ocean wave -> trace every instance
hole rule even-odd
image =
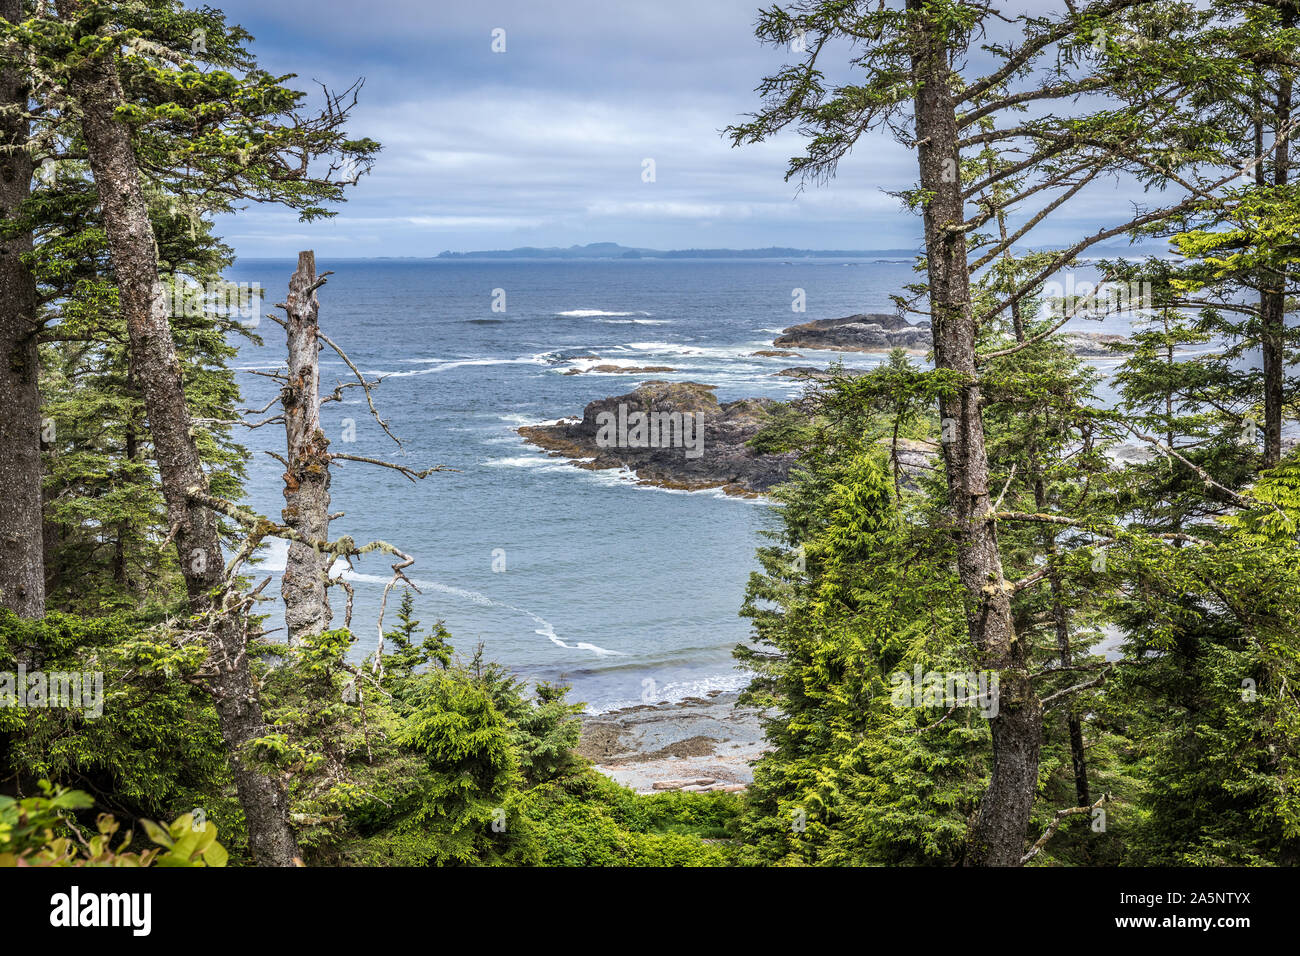
[[[499,416],[499,420],[507,423],[522,426],[551,426],[559,424],[569,419],[542,420],[538,420],[535,415],[530,416],[520,413],[511,413]]]
[[[656,685],[652,687],[653,693],[636,697],[619,697],[609,696],[588,702],[584,712],[589,715],[599,715],[631,707],[664,702],[677,703],[688,698],[704,698],[711,692],[736,693],[746,689],[752,677],[748,674],[725,673],[698,678],[664,682],[662,686]]]
[[[555,313],[555,315],[561,317],[583,318],[608,317],[649,316],[654,313],[642,311],[610,311],[595,309],[576,309]]]
[[[482,463],[488,467],[506,467],[527,468],[538,467],[555,464],[556,459],[547,457],[520,456],[516,457],[490,459]]]
[[[508,603],[495,600],[483,593],[426,579],[411,578],[411,582],[422,591],[431,591],[461,599],[480,607],[496,607],[523,615],[531,620],[535,626],[534,633],[547,638],[552,643],[562,648],[587,652],[599,657],[625,656],[622,652],[609,649],[587,642],[568,643],[557,635],[553,625],[540,615]],[[259,570],[267,572],[283,572],[287,560],[288,542],[274,538],[266,547],[267,554],[258,566]],[[382,587],[389,584],[392,575],[377,575],[348,569],[342,565],[335,565],[333,578],[346,580],[349,584],[369,584]]]
[[[367,370],[366,374],[386,378],[399,378],[426,375],[463,367],[496,366],[527,364],[546,364],[534,355],[510,359],[495,358],[437,359],[410,359],[401,361],[413,364],[428,364],[430,367],[408,371],[393,371]]]
[[[494,607],[511,611],[526,616],[536,625],[533,633],[545,637],[552,643],[565,649],[586,651],[599,657],[624,656],[622,652],[609,649],[587,642],[568,643],[557,636],[553,625],[540,615],[508,603],[495,600],[479,592],[418,578],[411,578],[412,583],[422,591],[432,591],[462,599],[481,607]],[[345,570],[342,575],[351,583],[361,582],[386,585],[391,577],[366,574]]]

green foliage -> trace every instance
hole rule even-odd
[[[133,835],[129,830],[116,848],[111,843],[120,826],[110,814],[99,814],[94,835],[83,835],[78,825],[67,815],[94,807],[94,801],[84,792],[58,788],[43,780],[39,781],[43,796],[18,799],[0,795],[0,867],[29,866],[56,867],[225,867],[229,855],[217,840],[217,826],[186,813],[164,828],[146,819],[140,822],[156,848],[137,852],[129,851]]]
[[[981,780],[978,752],[988,730],[971,712],[923,733],[944,712],[893,706],[889,691],[890,674],[918,665],[970,670],[969,661],[957,666],[965,623],[951,574],[942,564],[951,547],[924,525],[905,521],[896,491],[904,482],[888,473],[890,452],[881,444],[896,432],[901,401],[890,386],[907,382],[923,395],[934,383],[899,360],[870,376],[832,382],[818,398],[819,426],[789,484],[778,491],[780,528],[771,534],[780,544],[759,550],[763,573],[752,576],[743,613],[753,619],[758,647],[739,647],[736,655],[757,673],[744,699],[770,711],[766,734],[773,749],[758,762],[742,828],[746,862],[844,864],[854,865],[949,862],[956,858]],[[925,507],[917,493],[908,491],[906,508]]]
[[[523,808],[535,827],[542,865],[553,866],[726,866],[734,857],[730,845],[722,841],[734,835],[741,804],[736,795],[723,793],[637,795],[603,777],[588,773],[564,785],[553,783],[530,790]]]
[[[807,415],[798,408],[787,403],[778,403],[767,410],[767,419],[755,434],[746,444],[758,454],[776,454],[797,449],[806,442],[810,427]]]
[[[21,662],[25,669],[103,674],[102,717],[81,709],[0,707],[0,774],[22,780],[47,779],[112,795],[113,806],[132,815],[169,816],[199,806],[228,833],[239,834],[243,823],[234,819],[233,798],[226,792],[229,776],[215,714],[207,697],[189,681],[206,660],[202,644],[175,640],[150,621],[122,616],[94,620],[55,612],[40,620],[24,620],[0,609],[0,671],[14,672]]]

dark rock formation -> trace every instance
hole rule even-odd
[[[529,442],[555,454],[581,460],[574,464],[594,470],[625,467],[633,470],[639,479],[662,487],[695,490],[720,487],[728,494],[751,496],[766,491],[786,479],[795,454],[757,454],[745,444],[763,425],[771,399],[746,399],[720,404],[707,384],[651,381],[626,394],[588,403],[582,418],[551,425],[521,427],[518,431]],[[642,446],[635,431],[635,414],[651,413],[661,425],[672,420],[669,416],[692,416],[686,430],[669,431],[666,425],[650,446]],[[693,431],[696,421],[703,422],[702,442]]]
[[[1115,357],[1118,353],[1107,346],[1112,345],[1132,345],[1131,341],[1124,336],[1102,333],[1070,332],[1062,333],[1060,337],[1064,344],[1073,351],[1076,356],[1083,357]]]
[[[899,347],[918,355],[928,351],[932,344],[930,322],[911,324],[899,316],[887,314],[859,314],[843,318],[818,320],[786,328],[774,341],[773,346],[842,351],[883,352]],[[1061,341],[1079,357],[1109,357],[1116,354],[1109,346],[1131,344],[1125,337],[1111,334],[1086,332],[1067,332],[1059,334]],[[792,374],[790,369],[780,374]]]
[[[774,340],[774,346],[782,348],[807,348],[825,350],[860,351],[878,352],[900,347],[912,351],[924,351],[931,346],[931,330],[928,322],[913,325],[899,316],[888,314],[859,314],[843,318],[818,320],[790,327]]]
[[[778,376],[819,381],[828,381],[836,376],[830,369],[822,369],[810,366],[798,366],[784,369],[776,373]],[[838,371],[839,376],[845,378],[854,378],[871,373],[870,370],[840,367]]]

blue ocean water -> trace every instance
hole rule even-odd
[[[772,521],[769,505],[708,492],[686,493],[647,488],[618,473],[582,471],[524,444],[515,428],[580,413],[588,401],[629,391],[646,376],[592,373],[565,376],[566,356],[595,355],[608,364],[671,366],[679,371],[648,377],[715,384],[719,399],[793,396],[799,386],[775,373],[796,364],[874,366],[882,356],[802,351],[803,359],[752,357],[789,324],[868,311],[894,311],[890,296],[915,278],[910,261],[619,260],[615,261],[318,260],[318,268],[335,272],[321,292],[321,326],[369,376],[384,375],[375,400],[404,446],[398,450],[370,417],[359,389],[323,407],[323,422],[334,451],[397,460],[418,469],[440,463],[453,469],[412,485],[395,472],[357,463],[336,462],[332,486],[335,535],[385,539],[417,558],[408,573],[421,589],[416,608],[422,623],[444,619],[462,656],[482,641],[486,654],[527,678],[562,681],[593,711],[744,686],[730,650],[748,637],[748,624],[737,615],[762,528]],[[284,434],[274,425],[241,435],[254,454],[248,485],[248,505],[277,518],[283,505],[280,465],[262,450],[283,452]],[[251,371],[273,369],[284,360],[284,338],[279,326],[263,318],[257,328],[264,345],[243,344],[236,362],[246,405],[260,408],[274,393],[275,384]],[[382,555],[370,555],[348,577],[357,592],[353,623],[358,656],[374,649],[379,596],[391,573]],[[241,260],[227,277],[264,288],[264,313],[285,296],[294,261]],[[328,351],[322,354],[323,390],[350,377],[344,364]],[[272,546],[261,568],[271,574],[283,568],[283,547]],[[805,290],[807,313],[792,312],[795,289]],[[336,622],[341,622],[344,594],[331,590]],[[504,290],[505,312],[493,311],[494,290]],[[347,419],[355,423],[355,442],[345,442]]]
[[[523,443],[516,428],[579,414],[589,401],[630,391],[646,377],[713,384],[721,401],[753,396],[790,398],[802,387],[777,372],[793,365],[873,367],[885,356],[800,349],[801,358],[756,356],[784,327],[814,319],[895,310],[891,297],[917,278],[910,260],[319,260],[317,269],[335,272],[320,293],[322,327],[370,377],[384,376],[375,400],[404,446],[399,450],[371,418],[358,388],[323,407],[323,422],[335,452],[397,460],[417,469],[441,463],[453,469],[412,485],[395,472],[358,463],[336,462],[333,475],[334,534],[388,541],[417,558],[407,573],[418,586],[417,615],[425,625],[444,619],[463,657],[482,641],[486,655],[529,679],[567,682],[592,711],[738,688],[746,682],[730,653],[750,632],[738,611],[763,528],[774,524],[769,504],[708,492],[687,493],[640,486],[629,474],[580,470]],[[281,466],[262,450],[283,451],[284,433],[275,425],[242,434],[255,455],[247,487],[249,505],[274,518],[283,506]],[[242,344],[236,363],[246,405],[260,408],[275,394],[273,381],[251,373],[281,366],[286,348],[280,327],[263,318],[257,326],[264,345]],[[374,649],[379,600],[392,563],[370,554],[347,576],[356,593],[353,623],[358,657]],[[285,297],[294,260],[241,260],[227,278],[261,285],[265,311]],[[1066,330],[1125,334],[1132,317],[1112,314],[1103,321],[1075,318]],[[651,374],[563,373],[600,364],[673,367],[677,371]],[[351,379],[346,366],[329,350],[322,353],[322,390]],[[278,543],[265,550],[263,572],[282,570],[285,547]],[[1114,406],[1115,391],[1104,379],[1094,394],[1099,405]],[[1089,361],[1107,377],[1120,360],[1100,357]],[[344,594],[333,589],[335,622],[342,623]],[[806,312],[792,311],[796,290],[803,290]]]

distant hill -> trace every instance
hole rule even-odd
[[[779,247],[740,250],[732,249],[711,249],[659,250],[644,248],[625,247],[612,241],[566,247],[524,247],[508,250],[457,252],[444,251],[438,255],[438,259],[511,259],[524,258],[567,259],[629,259],[642,258],[687,259],[722,258],[761,259],[832,258],[912,258],[918,253],[912,249],[863,250],[814,250]]]

